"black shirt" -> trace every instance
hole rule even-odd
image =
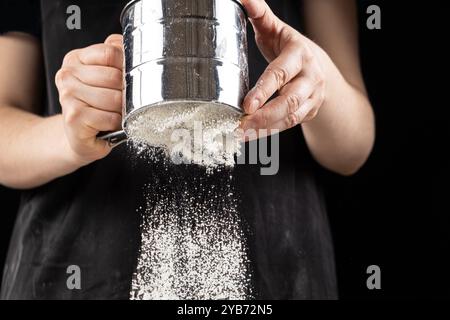
[[[143,203],[142,186],[150,180],[168,192],[179,192],[173,179],[193,184],[222,180],[223,172],[208,177],[200,169],[187,166],[172,166],[162,169],[160,164],[131,161],[132,151],[127,145],[121,145],[106,158],[38,188],[23,192],[4,272],[1,290],[1,299],[128,299],[132,277],[139,253],[141,216],[135,211]],[[254,295],[260,299],[332,299],[337,297],[332,243],[322,194],[314,173],[318,169],[307,148],[300,127],[280,133],[280,170],[276,176],[261,176],[259,165],[238,165],[233,173],[235,186],[240,199],[239,211],[248,228],[249,257],[252,263]],[[45,68],[46,94],[43,116],[58,114],[61,110],[54,78],[66,53],[74,49],[102,42],[112,33],[120,33],[119,15],[126,1],[113,0],[91,1],[85,0],[23,1],[3,1],[0,16],[0,32],[19,31],[30,33],[41,40]],[[300,28],[301,9],[297,1],[274,1],[268,1],[276,14],[296,28]],[[249,57],[251,82],[254,83],[267,65],[254,43],[252,31],[249,29]],[[67,290],[67,267],[71,265],[79,265],[82,271],[82,290]],[[75,4],[81,8],[82,20],[81,30],[70,30],[66,27],[67,7]]]

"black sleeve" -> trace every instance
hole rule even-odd
[[[24,32],[39,38],[41,37],[41,23],[40,0],[0,0],[0,34],[12,31]]]

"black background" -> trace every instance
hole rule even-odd
[[[341,299],[441,298],[450,298],[450,264],[447,257],[450,253],[450,223],[446,184],[449,171],[448,159],[445,155],[448,133],[446,119],[445,83],[442,79],[445,50],[437,48],[445,37],[444,1],[359,1],[362,66],[370,96],[377,118],[377,139],[374,151],[366,166],[356,176],[344,178],[325,172],[320,175],[326,186],[328,208],[335,244],[340,295]],[[20,193],[0,187],[0,264],[3,265]],[[371,30],[365,28],[367,18],[366,9],[369,4],[378,4],[382,10],[382,30]],[[381,266],[381,290],[368,290],[366,286],[366,268],[373,264]]]

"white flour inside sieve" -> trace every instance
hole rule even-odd
[[[149,146],[161,148],[170,158],[175,163],[190,163],[200,165],[210,169],[220,166],[232,167],[235,163],[234,158],[235,154],[239,154],[241,144],[235,132],[239,125],[240,114],[228,107],[205,103],[186,103],[180,102],[153,106],[129,121],[127,131],[131,140],[140,151],[147,151]]]

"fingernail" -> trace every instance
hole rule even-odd
[[[254,125],[255,124],[251,121],[253,120],[246,120],[242,122],[241,127],[243,129],[244,133],[248,130],[251,129],[253,129]]]
[[[247,120],[245,119],[241,119],[240,125],[239,128],[241,130],[244,132],[246,129],[247,124]]]
[[[250,109],[249,112],[252,113],[256,111],[259,107],[260,103],[258,99],[254,99],[254,101],[253,99],[250,105]]]

